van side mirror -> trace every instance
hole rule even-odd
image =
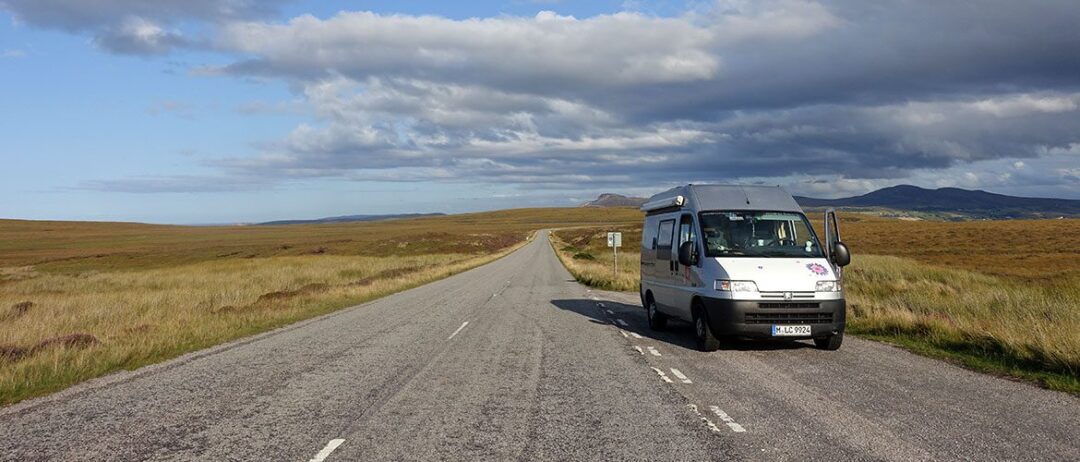
[[[698,262],[698,256],[693,241],[688,241],[681,244],[678,249],[678,260],[681,266],[695,266]]]
[[[837,265],[842,267],[850,264],[851,258],[849,250],[845,244],[841,242],[834,242],[831,254],[832,261]]]

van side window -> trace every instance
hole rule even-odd
[[[657,259],[671,259],[671,253],[675,219],[673,220],[662,220],[659,224],[657,239]]]

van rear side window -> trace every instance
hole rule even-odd
[[[675,220],[664,220],[659,223],[657,242],[657,259],[671,259],[671,254],[674,226]]]

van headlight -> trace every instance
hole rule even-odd
[[[758,292],[758,289],[754,281],[750,281],[715,280],[714,285],[714,289],[718,291],[733,292]]]
[[[842,290],[842,287],[839,281],[817,281],[815,290],[818,292],[837,292]]]

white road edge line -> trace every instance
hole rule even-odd
[[[626,327],[628,326],[628,322],[627,324],[624,320],[617,318],[616,321],[619,325]]]
[[[638,339],[642,339],[643,337],[639,334],[635,332],[631,332],[631,334],[634,338]]]
[[[333,451],[345,441],[344,439],[334,439],[330,440],[328,444],[312,458],[309,462],[321,462],[325,460]]]
[[[620,329],[620,334],[625,338],[629,338],[629,336],[627,334],[625,330]]]
[[[598,303],[598,306],[601,308],[605,308],[605,305],[602,303]]]
[[[656,356],[662,356],[660,352],[654,347],[650,346],[646,347],[651,355]]]
[[[692,384],[692,381],[680,371],[678,369],[672,368],[671,369],[672,372],[682,383],[687,384]]]
[[[746,431],[744,427],[737,423],[727,414],[723,411],[717,406],[710,406],[710,410],[720,418],[732,431],[737,433]]]
[[[452,339],[470,323],[466,321],[449,336],[447,340],[451,340]]]
[[[631,347],[639,353],[639,354],[644,355],[644,352],[640,346],[635,346]]]
[[[662,380],[668,383],[673,383],[673,381],[661,370],[657,368],[653,367],[651,368],[659,375]]]

